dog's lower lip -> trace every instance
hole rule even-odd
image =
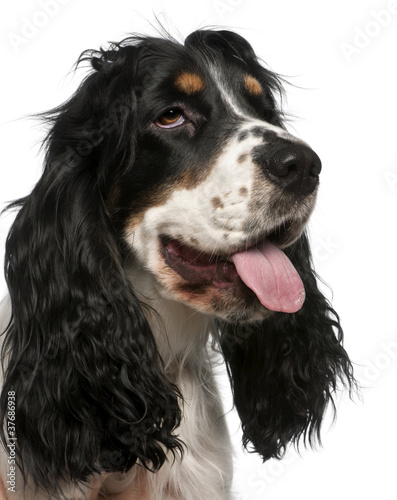
[[[234,285],[239,278],[233,263],[224,256],[204,253],[167,236],[162,236],[160,239],[161,252],[166,264],[186,281],[195,285],[205,285],[212,284],[218,288],[226,288]]]

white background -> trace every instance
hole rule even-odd
[[[295,85],[287,88],[286,111],[294,116],[291,131],[312,145],[322,160],[321,191],[311,226],[312,247],[318,272],[333,289],[333,305],[341,316],[346,335],[345,346],[356,364],[356,374],[363,386],[363,401],[341,400],[336,426],[324,426],[323,448],[316,452],[303,450],[300,456],[290,451],[283,462],[270,461],[263,465],[258,457],[242,453],[237,419],[231,408],[230,398],[225,389],[225,402],[235,446],[235,491],[237,500],[339,499],[396,500],[397,394],[396,254],[397,176],[396,126],[397,58],[397,4],[386,0],[335,0],[331,2],[308,0],[261,0],[135,1],[20,0],[3,6],[1,25],[1,165],[0,202],[4,203],[28,193],[40,175],[42,158],[39,153],[39,143],[45,134],[40,124],[23,116],[54,107],[66,99],[76,88],[84,73],[69,73],[82,50],[119,40],[133,32],[154,34],[155,15],[175,34],[180,33],[183,39],[191,31],[204,26],[226,26],[245,36],[268,65]],[[0,218],[0,242],[2,247],[12,216]],[[52,5],[51,15],[45,13],[44,5]],[[0,284],[1,295],[5,293],[4,279]]]

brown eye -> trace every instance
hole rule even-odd
[[[156,126],[157,125],[162,128],[171,128],[176,127],[181,125],[185,122],[185,118],[183,112],[178,108],[171,108],[163,113],[156,122]]]

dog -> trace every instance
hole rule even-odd
[[[243,433],[243,443],[265,460],[282,457],[289,443],[316,443],[324,414],[339,385],[351,389],[354,384],[353,366],[343,346],[343,335],[338,316],[317,286],[306,228],[316,200],[322,161],[308,144],[287,132],[278,102],[282,80],[260,62],[250,44],[238,34],[224,30],[201,30],[191,33],[182,44],[171,38],[132,36],[105,49],[84,51],[78,63],[90,62],[92,69],[71,98],[64,104],[41,116],[49,123],[44,172],[30,195],[11,204],[18,212],[7,239],[5,267],[9,295],[2,303],[3,380],[1,400],[2,425],[2,482],[9,499],[136,499],[222,500],[232,498],[231,445],[214,373],[221,354],[225,362]]]

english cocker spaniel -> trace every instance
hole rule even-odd
[[[139,499],[218,500],[231,498],[231,448],[220,398],[214,379],[215,352],[223,354],[243,432],[243,443],[266,459],[282,456],[288,444],[318,439],[324,413],[339,382],[350,388],[354,385],[352,365],[342,345],[342,332],[338,317],[317,286],[305,228],[315,204],[321,167],[320,158],[306,143],[287,132],[275,99],[281,90],[280,79],[260,63],[249,43],[233,31],[200,30],[189,35],[183,45],[170,38],[131,37],[104,50],[84,52],[79,61],[89,61],[93,69],[66,103],[44,115],[51,127],[45,141],[46,153],[44,173],[30,195],[11,204],[19,210],[7,240],[5,265],[9,296],[2,304],[4,382],[1,396],[3,489],[9,499]]]

